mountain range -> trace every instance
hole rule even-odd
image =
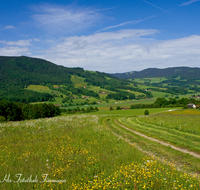
[[[174,67],[170,68],[161,69],[155,68],[151,68],[145,69],[141,71],[135,71],[123,73],[119,73],[111,74],[114,76],[123,79],[127,79],[144,78],[160,77],[175,78],[180,77],[181,80],[188,79],[193,79],[197,80],[200,79],[200,68],[181,67],[180,67]]]

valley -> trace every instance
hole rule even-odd
[[[1,189],[124,189],[151,189],[200,189],[200,183],[200,99],[200,79],[195,73],[192,79],[189,68],[175,68],[177,75],[174,74],[174,69],[167,69],[161,72],[147,68],[145,77],[133,77],[134,72],[125,75],[121,74],[121,79],[109,74],[85,70],[81,68],[67,68],[39,59],[23,57],[0,57],[1,76],[0,97],[0,132],[1,162],[0,185]],[[189,102],[195,104],[198,109],[188,109]],[[143,76],[145,71],[136,72],[137,76]],[[167,75],[160,76],[166,71]],[[181,73],[182,69],[186,73]]]

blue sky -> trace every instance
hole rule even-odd
[[[114,0],[79,0],[75,1],[69,0],[50,0],[46,1],[30,0],[28,1],[0,0],[0,55],[5,56],[19,56],[23,55],[32,57],[36,57],[48,60],[58,65],[63,65],[67,67],[81,67],[88,70],[100,71],[110,73],[134,71],[138,71],[148,68],[161,68],[181,66],[199,67],[200,61],[200,0],[169,0],[165,1],[157,0]]]

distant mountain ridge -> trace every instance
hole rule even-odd
[[[123,73],[119,73],[111,74],[112,75],[119,78],[124,79],[144,78],[159,77],[168,77],[175,78],[180,76],[180,77],[182,80],[187,79],[200,79],[200,68],[182,67],[173,67],[169,68],[161,69],[155,68],[151,68],[145,69],[141,71],[135,71]]]

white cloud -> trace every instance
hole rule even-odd
[[[157,41],[147,36],[154,35],[159,32],[156,30],[122,30],[117,32],[107,32],[86,36],[74,36],[65,38],[64,41],[49,49],[43,55],[37,56],[53,62],[59,65],[63,65],[67,67],[82,67],[89,70],[96,70],[110,73],[119,72],[135,71],[153,67],[160,68],[179,66],[188,66],[199,67],[200,57],[200,36],[195,35],[179,39],[161,41]]]
[[[67,34],[84,29],[98,22],[102,16],[99,12],[101,11],[99,10],[94,10],[86,8],[83,8],[75,9],[71,6],[67,7],[55,6],[57,5],[44,4],[46,5],[41,5],[37,7],[33,7],[33,8],[36,13],[32,16],[35,22],[38,27],[41,27],[51,33],[63,32]]]
[[[144,19],[129,21],[125,22],[115,25],[104,28],[97,31],[98,32],[103,31],[109,29],[120,27],[128,24],[136,24],[140,22],[144,21],[151,18],[155,17],[156,16],[151,16],[149,17],[148,17]]]
[[[195,2],[200,1],[200,0],[191,0],[187,2],[181,4],[181,6],[185,6],[191,4]]]
[[[7,44],[5,45],[12,46],[29,46],[31,41],[33,40],[19,40],[17,41],[0,41],[0,43]]]
[[[4,48],[0,48],[0,55],[3,56],[16,56],[27,55],[31,55],[28,48],[26,47],[2,47]]]
[[[0,32],[2,30],[5,30],[14,29],[15,27],[11,25],[7,25],[9,26],[6,26],[2,28],[0,28]]]

